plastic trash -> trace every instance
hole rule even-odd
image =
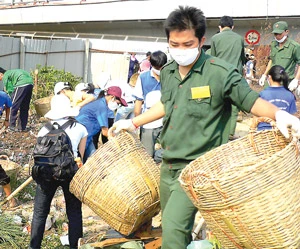
[[[212,243],[207,240],[201,240],[197,241],[192,241],[187,247],[187,249],[213,249],[214,247]]]
[[[65,236],[61,236],[60,239],[61,243],[63,246],[68,245],[69,245],[69,242],[68,235],[63,235]]]

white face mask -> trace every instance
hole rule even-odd
[[[275,39],[278,43],[282,43],[286,40],[287,36],[283,36],[280,40],[276,39],[276,36]]]
[[[154,68],[152,68],[152,71],[159,76],[160,74],[160,70],[158,70]]]
[[[108,104],[108,108],[113,111],[114,111],[119,108],[119,104],[117,102],[113,101],[109,101]]]
[[[169,51],[172,58],[181,66],[187,66],[193,63],[196,59],[199,53],[199,50],[197,46],[196,48],[186,49],[169,48]]]

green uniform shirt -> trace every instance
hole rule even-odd
[[[300,45],[296,42],[290,39],[288,39],[285,43],[282,48],[278,47],[279,43],[275,40],[271,42],[271,49],[270,58],[272,61],[272,66],[275,65],[279,65],[285,68],[286,73],[288,74],[290,80],[295,78],[295,69],[297,64],[300,65]]]
[[[219,33],[214,35],[211,39],[211,50],[210,54],[217,57],[222,59],[238,68],[239,71],[242,75],[243,71],[243,66],[246,62],[246,59],[244,51],[244,40],[241,36],[234,32],[229,28],[225,28],[222,32]]]
[[[9,95],[14,91],[16,87],[19,87],[24,86],[29,84],[33,84],[33,80],[31,76],[27,71],[20,69],[15,69],[11,70],[8,70],[5,72],[2,80],[4,85],[5,85],[6,91]]]
[[[164,105],[165,111],[165,116],[163,120],[163,129],[161,135],[161,142],[164,149],[163,156],[164,163],[173,169],[182,168],[190,161],[195,159],[204,153],[216,147],[228,142],[230,124],[231,108],[231,104],[235,104],[243,111],[249,112],[258,97],[258,93],[251,90],[244,78],[237,72],[236,68],[222,60],[205,54],[203,50],[200,57],[183,81],[179,74],[177,62],[173,61],[166,65],[161,72],[162,95],[161,100]],[[210,97],[202,98],[192,98],[192,88],[198,87],[209,86]]]

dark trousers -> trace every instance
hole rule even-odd
[[[81,203],[69,190],[69,186],[70,182],[57,182],[59,181],[54,181],[39,183],[37,184],[35,200],[33,217],[31,229],[31,233],[30,248],[35,249],[40,249],[44,233],[46,220],[50,210],[51,202],[58,187],[61,186],[63,190],[66,206],[66,211],[69,222],[69,238],[70,248],[77,248],[78,240],[80,238],[83,236],[82,223],[82,216]]]
[[[21,129],[25,131],[28,121],[28,116],[30,101],[32,96],[33,86],[34,85],[30,84],[22,87],[17,87],[14,91],[11,96],[12,101],[12,105],[10,115],[10,126],[15,128],[17,119],[18,112],[20,109],[20,114],[19,114],[21,125]]]
[[[154,157],[155,149],[155,144],[162,130],[162,127],[147,129],[141,127],[141,134],[140,132],[141,141],[144,146],[151,157]]]

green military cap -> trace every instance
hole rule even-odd
[[[288,29],[288,25],[287,22],[283,21],[278,21],[280,22],[276,22],[273,26],[273,30],[272,33],[281,34],[286,30]]]

